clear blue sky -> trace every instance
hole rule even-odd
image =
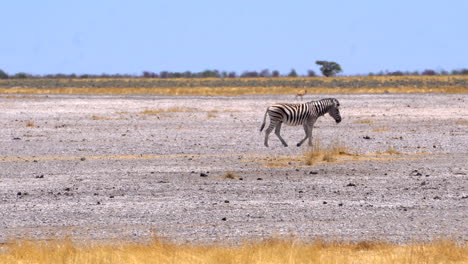
[[[348,0],[309,1],[241,0],[232,1],[212,0],[169,0],[165,1],[157,0],[41,0],[4,0],[0,6],[0,68],[10,74],[25,72],[33,74],[64,73],[90,74],[113,73],[141,74],[144,70],[159,72],[164,70],[197,72],[209,69],[241,72],[247,70],[275,69],[287,74],[293,67],[300,74],[305,74],[309,68],[319,73],[315,60],[330,60],[340,63],[345,75],[362,74],[384,70],[421,71],[425,69],[448,70],[468,68],[468,0],[391,0]]]

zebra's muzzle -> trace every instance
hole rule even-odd
[[[343,119],[339,118],[335,120],[337,124],[341,122],[341,120]]]

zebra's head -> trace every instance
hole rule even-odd
[[[333,117],[336,122],[336,123],[340,123],[342,119],[340,113],[339,109],[340,105],[339,101],[337,99],[333,98],[331,100],[332,104],[328,111],[328,112],[332,118]]]

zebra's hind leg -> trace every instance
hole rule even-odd
[[[270,121],[270,124],[268,128],[266,129],[265,134],[264,145],[267,147],[269,147],[268,143],[268,139],[269,135],[273,130],[275,126],[275,124]]]
[[[282,124],[282,122],[279,122],[276,126],[275,130],[275,134],[277,135],[281,142],[282,142],[283,146],[287,147],[288,146],[287,144],[281,136],[280,133],[281,128]]]
[[[309,128],[307,124],[304,124],[305,138],[304,138],[298,143],[297,144],[297,148],[298,146],[299,148],[308,137],[310,141],[310,139],[309,136],[310,138]]]

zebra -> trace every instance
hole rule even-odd
[[[275,129],[275,133],[286,148],[288,145],[280,135],[282,123],[293,126],[303,125],[305,133],[305,138],[300,141],[297,145],[299,148],[306,139],[309,139],[308,144],[312,147],[312,132],[313,126],[317,119],[327,113],[338,123],[342,120],[339,109],[340,104],[338,100],[334,98],[321,99],[321,100],[308,102],[299,104],[280,103],[269,106],[266,111],[264,117],[260,130],[260,133],[265,126],[267,113],[270,117],[270,124],[265,133],[264,145],[268,148],[268,138],[273,129]]]

